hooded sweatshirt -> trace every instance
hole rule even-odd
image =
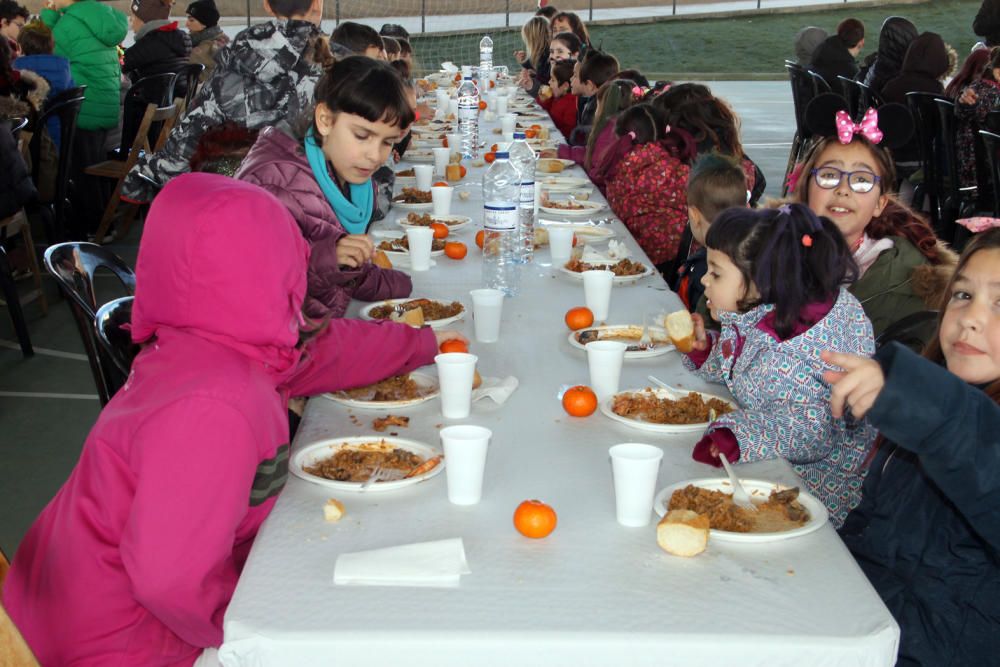
[[[941,79],[948,70],[950,65],[945,45],[941,36],[932,32],[924,32],[913,40],[906,52],[900,73],[886,84],[882,92],[883,101],[906,104],[906,92],[926,92],[942,95],[944,90]]]
[[[910,43],[919,35],[913,23],[902,17],[894,16],[886,19],[880,31],[877,54],[875,60],[867,71],[863,82],[871,88],[876,94],[881,95],[885,84],[899,73],[906,53]]]
[[[813,55],[818,47],[827,39],[828,34],[824,29],[813,26],[809,26],[800,30],[796,35],[794,41],[794,48],[797,64],[809,68],[812,62]]]
[[[229,48],[218,51],[215,72],[197,94],[190,109],[175,128],[161,151],[142,156],[126,177],[122,192],[124,200],[147,203],[163,185],[175,176],[190,170],[189,162],[203,133],[230,121],[252,130],[274,125],[284,127],[297,121],[312,106],[314,88],[323,71],[322,65],[314,60],[318,40],[323,36],[320,30],[314,23],[298,20],[275,19],[250,27],[238,34]]]
[[[204,648],[221,645],[223,616],[257,530],[270,511],[287,477],[288,445],[287,395],[304,395],[363,384],[431,362],[437,347],[431,330],[336,319],[302,351],[297,348],[301,305],[305,295],[308,246],[284,206],[269,194],[252,185],[214,174],[189,174],[173,180],[152,205],[140,246],[132,324],[132,340],[143,345],[126,383],[100,415],[67,482],[28,530],[3,587],[3,604],[40,661],[44,665],[191,665]]]

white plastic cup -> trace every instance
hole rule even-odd
[[[496,102],[494,108],[497,115],[504,115],[508,113],[508,99],[507,95],[498,95],[496,98]]]
[[[463,79],[473,76],[473,65],[461,65],[461,75]]]
[[[484,98],[487,103],[487,108],[492,111],[496,110],[497,94],[495,91],[490,91],[485,93]]]
[[[473,302],[473,313],[475,338],[478,342],[491,343],[498,342],[502,315],[502,309],[505,295],[502,291],[494,289],[477,289],[470,291]]]
[[[435,361],[439,375],[441,407],[443,416],[450,419],[460,419],[467,418],[471,411],[471,397],[476,363],[479,357],[466,353],[446,353],[435,356]]]
[[[590,375],[590,385],[596,395],[599,402],[603,402],[618,392],[621,371],[627,344],[619,341],[603,341],[599,340],[585,344]]]
[[[452,155],[460,153],[461,147],[461,135],[457,133],[450,133],[446,135],[450,152]]]
[[[450,209],[454,188],[453,186],[434,186],[430,188],[432,197],[433,213],[434,216],[446,216],[450,215]],[[446,148],[441,150],[449,150]]]
[[[447,90],[439,89],[435,90],[436,98],[436,108],[442,112],[446,111],[449,103],[450,96]]]
[[[458,102],[457,98],[449,98],[448,111],[448,115],[453,116],[457,121],[458,107]]]
[[[572,254],[572,248],[574,232],[573,228],[568,225],[550,225],[546,227],[549,237],[550,254],[553,266],[561,266],[568,262]]]
[[[477,505],[481,499],[487,453],[492,431],[484,427],[472,425],[455,425],[441,429],[440,435],[444,451],[448,498],[453,505]]]
[[[504,89],[508,98],[511,100],[515,98],[519,90],[518,86],[508,86],[504,88]]]
[[[662,450],[652,445],[637,443],[624,443],[613,446],[608,450],[611,456],[616,506],[616,517],[619,524],[631,527],[640,527],[648,525],[653,504],[659,468],[663,455]]]
[[[434,176],[443,178],[446,173],[446,168],[449,162],[451,151],[450,147],[437,147],[432,149],[434,157]]]
[[[408,241],[410,266],[413,271],[426,271],[430,269],[430,255],[432,247],[434,231],[428,227],[409,227],[406,231]]]
[[[505,135],[508,134],[513,134],[516,126],[516,116],[512,114],[505,114],[500,116],[501,126],[501,133]]]
[[[434,168],[432,165],[414,165],[415,185],[418,190],[429,191],[432,185]]]
[[[514,140],[514,132],[508,133],[502,133],[502,142],[509,147],[509,146]]]
[[[586,306],[592,311],[595,321],[604,321],[608,319],[614,274],[607,270],[590,270],[582,272]]]

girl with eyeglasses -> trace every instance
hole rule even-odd
[[[841,232],[859,268],[859,276],[848,288],[861,303],[873,326],[876,338],[892,324],[915,312],[935,308],[939,282],[933,267],[942,264],[954,265],[956,258],[937,238],[925,220],[895,198],[896,169],[888,147],[907,140],[910,133],[897,130],[906,126],[905,119],[897,120],[892,114],[896,105],[887,105],[876,112],[868,130],[854,130],[854,123],[843,135],[837,132],[836,119],[846,103],[838,95],[821,96],[809,108],[806,121],[818,126],[814,131],[822,137],[808,153],[798,172],[798,179],[793,189],[793,199],[809,206],[816,215],[828,217]]]

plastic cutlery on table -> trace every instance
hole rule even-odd
[[[651,375],[646,378],[651,382],[667,392],[669,400],[678,400],[683,397],[683,392],[676,388]]]
[[[757,512],[758,508],[752,501],[750,497],[735,474],[731,464],[724,453],[719,452],[719,459],[726,471],[733,487],[733,493],[732,497],[735,505],[750,511]]]

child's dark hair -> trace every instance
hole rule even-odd
[[[559,12],[558,8],[552,5],[547,5],[547,6],[538,8],[534,14],[538,16],[543,16],[551,21],[555,15]]]
[[[391,24],[387,23],[382,25],[379,31],[379,34],[384,37],[386,36],[398,39],[404,39],[408,40],[411,34],[402,26],[398,24]]]
[[[364,54],[369,47],[384,48],[384,44],[379,33],[369,26],[354,22],[347,21],[341,23],[332,33],[331,40],[356,54]]]
[[[848,49],[856,47],[859,42],[864,39],[865,33],[864,25],[859,19],[853,18],[848,18],[841,21],[837,27],[837,34],[841,41]]]
[[[575,60],[566,60],[555,63],[552,68],[552,73],[560,86],[570,83],[576,62]]]
[[[747,200],[746,177],[740,164],[731,157],[716,153],[708,153],[699,158],[692,166],[687,182],[686,197],[688,205],[698,208],[707,221],[711,222],[724,210],[735,207],[745,207]]]
[[[660,139],[661,124],[654,108],[648,103],[641,103],[632,106],[620,113],[616,122],[615,131],[618,136],[624,136],[630,133],[634,133],[633,144],[645,144],[654,142]]]
[[[413,52],[411,44],[408,39],[399,38],[394,38],[397,42],[400,48],[400,57],[412,54]]]
[[[559,20],[566,20],[570,25],[571,30],[581,41],[584,46],[589,48],[591,42],[588,30],[580,17],[576,13],[569,11],[560,11],[550,18],[550,22],[553,23]]]
[[[363,56],[350,56],[336,63],[325,71],[315,89],[315,102],[324,104],[334,113],[345,113],[357,115],[371,122],[380,121],[403,128],[410,126],[415,119],[415,114],[408,101],[407,85],[398,71],[388,64]]]
[[[663,117],[672,109],[689,102],[696,102],[711,99],[713,95],[708,87],[702,84],[686,83],[671,86],[668,90],[656,96],[653,101],[654,105]]]
[[[0,19],[6,20],[10,22],[19,17],[26,21],[30,18],[30,14],[27,8],[12,0],[0,0]]]
[[[773,209],[730,208],[721,213],[710,226],[706,238],[708,248],[725,254],[739,270],[748,291],[752,282],[760,296],[752,300],[745,293],[737,305],[743,312],[761,304],[774,304],[775,330],[782,339],[789,337],[799,322],[801,311],[807,304],[835,300],[843,284],[856,280],[857,269],[841,232],[829,219],[817,217],[806,205],[792,204]]]
[[[54,38],[51,29],[38,19],[30,22],[23,27],[18,37],[18,42],[21,48],[23,55],[48,55],[53,53],[54,47]]]
[[[579,53],[582,47],[582,43],[578,36],[571,32],[561,32],[553,36],[551,40],[552,42],[559,41],[563,43],[571,53]]]
[[[612,55],[599,52],[591,51],[581,65],[579,73],[579,79],[582,83],[591,82],[598,88],[608,81],[614,78],[620,67],[617,59]]]
[[[382,36],[383,47],[386,53],[388,61],[396,60],[401,51],[399,43],[395,38],[387,36]]]
[[[743,150],[739,135],[739,125],[737,117],[728,104],[716,97],[712,96],[706,99],[691,101],[667,109],[663,119],[666,124],[685,130],[693,136],[699,148],[699,152],[716,151],[742,158]]]
[[[616,79],[622,79],[631,81],[636,85],[642,88],[649,88],[649,83],[648,78],[642,74],[638,69],[627,69],[619,71],[616,75]]]
[[[274,14],[280,18],[289,18],[295,16],[304,16],[310,9],[312,5],[312,0],[268,0],[268,4]]]
[[[411,70],[409,65],[405,60],[395,59],[390,62],[390,66],[398,72],[408,87],[412,87],[411,76]]]

